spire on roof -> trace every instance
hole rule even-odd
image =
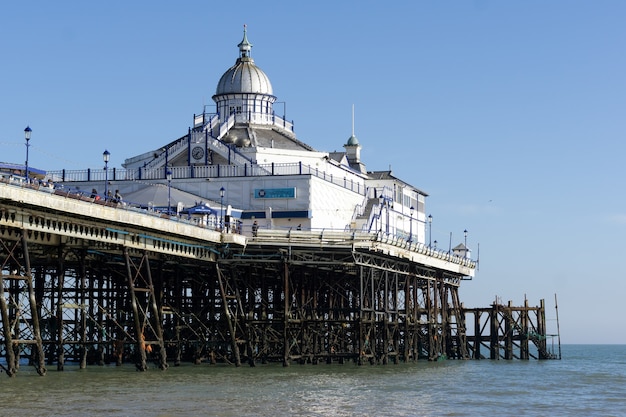
[[[354,120],[354,103],[352,106],[352,134],[350,138],[348,140],[345,146],[357,146],[360,144],[359,143],[355,135]]]
[[[360,156],[361,146],[354,133],[354,104],[352,107],[352,134],[344,146],[346,150],[346,157],[351,168],[366,175],[367,171],[364,165],[361,161]]]
[[[243,39],[238,45],[241,54],[241,58],[244,58],[249,56],[251,49],[253,45],[248,41],[247,36],[247,26],[248,25],[244,24],[244,32]]]

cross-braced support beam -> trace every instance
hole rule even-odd
[[[45,357],[40,329],[39,315],[34,288],[27,240],[23,232],[20,237],[12,242],[0,240],[3,258],[0,270],[0,309],[3,325],[3,336],[5,343],[7,365],[5,370],[8,376],[14,376],[19,366],[21,346],[30,346],[30,352],[31,360],[39,374],[43,376],[46,372],[45,363]],[[26,293],[26,300],[23,299],[22,293]]]
[[[136,366],[138,370],[143,371],[147,370],[147,353],[152,353],[153,345],[157,347],[156,357],[159,368],[163,370],[167,368],[167,356],[163,339],[162,318],[157,303],[148,256],[145,252],[137,262],[129,255],[129,250],[125,247],[123,252],[127,270],[128,288],[135,328],[137,356]]]

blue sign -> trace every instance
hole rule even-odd
[[[254,189],[254,197],[257,198],[271,199],[284,198],[296,198],[296,190],[295,186],[290,188],[284,188]]]

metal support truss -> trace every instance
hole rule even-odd
[[[6,353],[7,365],[5,369],[8,376],[14,376],[19,366],[20,356],[22,347],[29,346],[30,359],[39,374],[43,376],[46,372],[45,363],[45,357],[40,329],[39,314],[35,294],[27,241],[23,232],[19,238],[12,242],[0,240],[3,257],[0,273],[0,309],[3,326],[3,335]],[[26,298],[22,297],[25,292]]]
[[[137,359],[136,366],[138,370],[143,371],[147,370],[147,353],[152,353],[153,345],[157,346],[156,358],[159,368],[163,370],[167,368],[167,357],[163,338],[162,319],[157,303],[148,256],[146,252],[138,261],[131,258],[126,247],[123,252],[127,271],[128,286],[134,323],[137,345]]]

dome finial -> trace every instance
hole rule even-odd
[[[247,36],[247,26],[248,25],[244,24],[244,32],[243,39],[238,45],[241,54],[241,58],[243,58],[248,57],[251,49],[253,45],[248,41]]]

